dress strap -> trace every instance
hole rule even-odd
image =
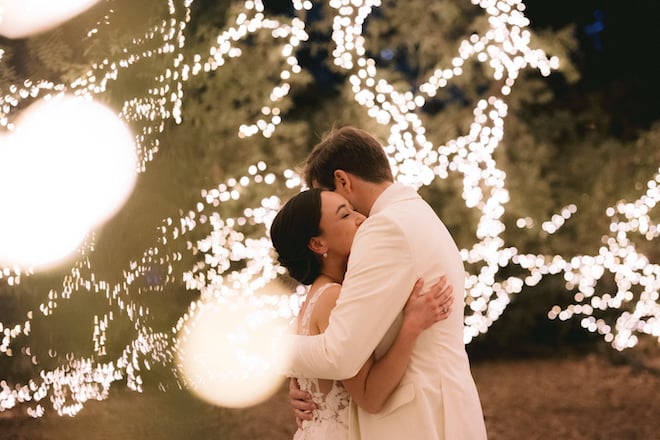
[[[309,300],[305,308],[304,313],[302,317],[299,330],[299,334],[304,335],[310,335],[310,322],[313,309],[315,304],[320,297],[327,288],[337,285],[342,286],[338,283],[329,283],[322,286],[315,291],[312,296]]]

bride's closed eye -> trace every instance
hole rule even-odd
[[[341,218],[346,218],[354,214],[359,212],[350,205],[348,205],[347,207],[346,205],[345,211],[342,213]]]
[[[337,213],[341,219],[343,219],[349,217],[353,211],[351,206],[350,205],[344,204],[343,204],[338,207],[337,212]]]

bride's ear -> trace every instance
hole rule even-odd
[[[327,247],[323,242],[322,240],[317,237],[312,237],[309,242],[308,244],[308,248],[313,252],[318,255],[322,255],[327,252]]]

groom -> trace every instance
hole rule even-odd
[[[316,336],[292,336],[293,354],[288,375],[313,377],[339,380],[353,377],[372,353],[378,358],[384,354],[396,335],[401,322],[401,312],[417,277],[423,276],[427,286],[435,281],[439,265],[453,287],[455,300],[451,315],[422,333],[415,346],[405,376],[380,413],[370,414],[352,404],[350,422],[351,438],[382,440],[407,438],[459,440],[486,439],[486,433],[482,410],[463,341],[464,293],[465,274],[462,260],[453,238],[432,209],[413,189],[394,182],[388,159],[381,144],[365,131],[350,127],[333,130],[315,147],[306,160],[305,179],[308,186],[327,188],[343,196],[360,212],[368,217],[358,230],[352,246],[346,274],[338,301],[330,316],[329,325],[324,333]],[[305,402],[297,401],[295,389],[291,394],[293,408],[303,409]]]

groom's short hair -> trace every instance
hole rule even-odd
[[[349,126],[334,128],[316,145],[306,159],[304,167],[304,178],[308,187],[319,186],[331,190],[335,190],[334,171],[341,170],[350,173],[366,181],[374,183],[381,183],[386,181],[393,182],[393,177],[391,167],[387,156],[381,144],[366,131]]]

